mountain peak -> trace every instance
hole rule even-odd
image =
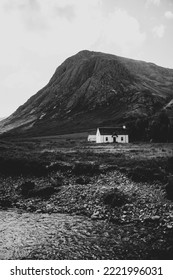
[[[78,55],[85,56],[89,56],[96,53],[96,52],[88,50],[82,50],[80,51],[76,54],[74,55],[80,56]]]
[[[75,55],[65,60],[57,69],[47,85],[28,100],[25,104],[21,106],[8,118],[0,123],[0,129],[1,133],[8,131],[15,133],[21,133],[29,135],[44,135],[82,131],[99,126],[113,126],[135,120],[139,117],[151,116],[163,108],[167,108],[166,105],[173,99],[173,70],[164,68],[153,64],[99,52],[95,52],[87,50],[82,50]]]

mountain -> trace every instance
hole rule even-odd
[[[46,86],[40,90],[21,106],[8,118],[0,122],[0,133],[9,132],[12,134],[17,134],[31,136],[60,134],[84,131],[101,126],[111,126],[128,123],[142,117],[151,116],[163,109],[172,112],[173,96],[173,69],[164,68],[151,63],[144,62],[99,52],[93,52],[85,50],[80,52],[64,61],[56,70],[54,74]]]

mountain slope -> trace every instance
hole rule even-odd
[[[114,125],[118,123],[126,123],[140,116],[151,116],[169,104],[173,97],[173,70],[161,67],[154,64],[97,52],[82,51],[64,61],[57,69],[47,85],[28,100],[25,104],[21,106],[8,118],[0,122],[0,133],[8,131],[15,133],[22,133],[28,135],[44,135],[82,131],[102,125]]]

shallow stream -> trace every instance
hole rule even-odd
[[[119,243],[122,237],[122,231],[118,230],[115,226],[110,226],[107,222],[99,220],[99,221],[89,219],[87,217],[53,213],[54,214],[21,212],[13,209],[6,211],[0,211],[0,259],[28,259],[32,258],[43,259],[97,259],[115,257],[115,251],[117,243]]]

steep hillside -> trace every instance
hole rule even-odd
[[[47,85],[28,100],[25,104],[21,106],[8,118],[0,122],[0,133],[6,132],[29,135],[46,135],[63,133],[84,131],[102,125],[110,126],[122,123],[126,123],[140,116],[151,116],[163,108],[169,107],[170,112],[170,103],[173,98],[173,70],[160,67],[154,64],[97,52],[82,51],[64,61],[57,69]]]

